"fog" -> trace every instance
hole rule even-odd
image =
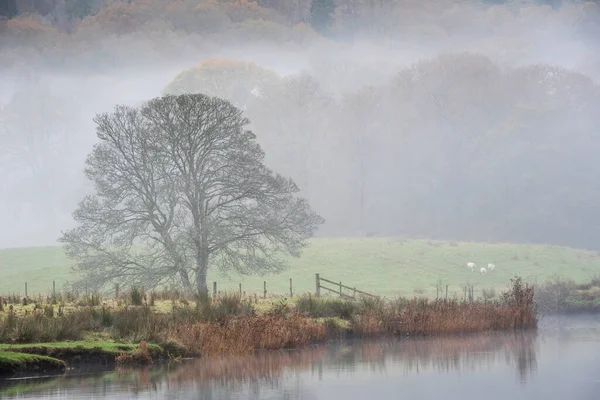
[[[293,178],[314,209],[326,219],[319,236],[400,236],[458,240],[532,242],[600,249],[594,238],[600,234],[599,140],[600,78],[599,7],[566,2],[562,7],[510,4],[493,6],[443,1],[439,10],[407,2],[414,9],[410,20],[399,6],[378,5],[368,14],[340,23],[331,39],[310,35],[294,41],[215,34],[207,35],[168,30],[157,23],[137,32],[82,38],[61,36],[55,48],[39,44],[42,40],[5,37],[0,39],[0,248],[55,244],[62,231],[73,226],[71,215],[81,197],[93,189],[83,176],[84,159],[96,141],[93,116],[121,104],[134,106],[172,90],[221,95],[245,110],[272,169]],[[218,77],[213,73],[193,84],[195,71],[181,77],[182,87],[169,86],[179,74],[212,58],[250,62],[279,76],[269,83],[244,73]]]

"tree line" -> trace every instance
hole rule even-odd
[[[210,60],[182,73],[167,86],[165,93],[207,93],[224,97],[245,110],[266,152],[269,165],[293,177],[303,193],[328,222],[320,233],[327,235],[431,236],[446,239],[533,242],[597,248],[594,238],[600,231],[600,210],[596,177],[597,126],[600,122],[596,109],[600,104],[600,88],[586,75],[544,64],[502,69],[486,56],[470,53],[449,53],[402,68],[384,84],[366,84],[359,90],[338,96],[326,90],[325,82],[340,87],[331,81],[332,77],[304,74],[279,78],[274,71],[240,61]],[[237,68],[238,74],[227,72]]]

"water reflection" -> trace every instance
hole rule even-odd
[[[306,399],[317,398],[315,382],[325,381],[324,374],[351,381],[354,377],[395,375],[398,370],[404,376],[417,376],[423,373],[446,374],[455,371],[470,372],[507,366],[515,371],[517,383],[525,385],[537,366],[537,333],[515,333],[511,334],[494,334],[459,337],[391,340],[348,341],[315,346],[300,350],[263,353],[253,356],[189,360],[177,365],[152,367],[143,369],[119,369],[113,372],[90,375],[69,375],[47,380],[0,382],[2,397],[11,397],[18,393],[54,398],[68,398],[135,397],[226,399],[236,398],[263,399]]]

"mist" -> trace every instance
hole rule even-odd
[[[167,92],[178,75],[213,59],[250,62],[277,75],[276,81],[259,82],[247,91],[234,73],[229,79],[236,90],[210,89],[205,79],[197,86],[184,84],[178,91],[200,91],[225,97],[244,110],[273,170],[293,178],[314,209],[327,220],[318,236],[399,236],[459,240],[541,243],[600,249],[594,238],[600,235],[600,184],[597,179],[600,117],[600,40],[600,5],[564,2],[561,7],[513,2],[501,5],[441,1],[434,7],[409,1],[397,4],[378,3],[362,14],[340,14],[348,2],[339,2],[333,35],[323,38],[304,25],[282,22],[274,33],[265,28],[243,26],[228,20],[236,29],[215,28],[206,34],[175,28],[175,20],[157,18],[120,34],[102,35],[93,29],[95,16],[87,17],[72,34],[52,33],[24,38],[8,28],[0,29],[0,211],[0,248],[54,245],[63,230],[73,227],[71,214],[83,196],[93,190],[83,173],[86,157],[96,141],[93,117],[120,104],[135,106]],[[248,94],[257,84],[260,95]]]

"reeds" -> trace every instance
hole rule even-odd
[[[381,335],[433,335],[535,328],[537,324],[532,288],[517,278],[513,280],[513,287],[497,300],[471,302],[400,298],[389,302],[379,298],[365,297],[356,301],[306,296],[300,298],[295,306],[284,300],[279,301],[264,315],[258,315],[252,305],[235,293],[225,294],[215,300],[205,296],[173,303],[170,311],[159,312],[143,301],[141,306],[122,306],[78,307],[65,312],[61,303],[56,310],[53,304],[35,303],[33,309],[25,314],[18,314],[12,310],[0,316],[0,343],[26,343],[79,340],[88,332],[105,332],[117,341],[167,343],[171,341],[184,347],[190,354],[243,354],[254,351],[295,347],[347,334],[370,337]],[[141,290],[136,296],[146,297]],[[133,300],[133,290],[127,295]]]
[[[379,300],[368,300],[371,304],[365,304],[359,309],[362,311],[352,317],[352,331],[361,336],[371,336],[387,334],[416,336],[423,335],[468,333],[504,330],[517,330],[532,329],[537,327],[537,319],[534,301],[534,288],[526,284],[519,278],[515,278],[509,291],[503,293],[499,301],[491,302],[487,299],[483,302],[467,302],[455,300],[438,300],[430,301],[424,298],[404,299],[400,298],[389,303],[377,302]]]
[[[232,318],[222,323],[206,323],[191,325],[181,325],[173,327],[168,335],[170,339],[186,348],[191,354],[208,355],[229,355],[246,354],[258,350],[272,350],[297,347],[326,339],[326,331],[325,327],[302,315],[295,313],[284,316],[249,316]]]

